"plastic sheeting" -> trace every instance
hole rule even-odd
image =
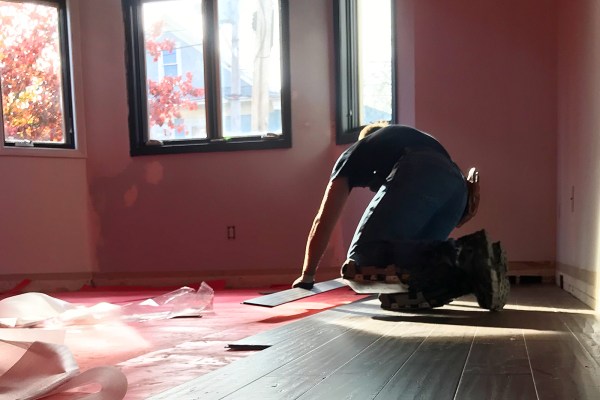
[[[32,292],[9,297],[0,301],[0,327],[57,327],[76,324],[92,324],[114,320],[118,320],[126,322],[136,322],[159,319],[165,319],[184,316],[201,316],[204,312],[212,311],[214,295],[213,289],[203,281],[198,290],[188,287],[184,287],[156,297],[121,305],[103,302],[89,307],[75,305],[42,293]]]
[[[122,400],[127,392],[127,380],[125,376],[118,368],[110,366],[96,367],[81,373],[69,349],[64,345],[39,341],[31,342],[21,342],[0,340],[0,352],[3,356],[0,362],[0,400],[32,400],[41,398],[50,399],[60,395],[62,399],[111,400]],[[65,392],[92,384],[100,387],[95,393],[71,393],[65,396]]]
[[[159,296],[121,305],[103,302],[89,307],[76,305],[41,293],[32,292],[12,296],[0,301],[0,327],[10,328],[0,330],[0,400],[68,399],[105,400],[120,400],[125,397],[128,384],[125,376],[117,367],[107,366],[92,368],[81,373],[72,353],[62,342],[64,338],[64,328],[71,325],[85,325],[107,323],[118,321],[127,323],[178,317],[198,317],[213,310],[214,290],[203,282],[197,290],[189,287],[184,287]],[[94,393],[89,392],[90,385],[96,389]],[[24,328],[45,328],[41,329],[28,329]]]

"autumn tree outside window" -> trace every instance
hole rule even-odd
[[[126,29],[131,155],[137,155],[205,151],[219,151],[289,147],[291,143],[287,0],[123,0]]]
[[[0,85],[2,110],[0,129],[3,134],[3,144],[8,147],[12,146],[74,148],[74,138],[71,100],[66,4],[64,0],[47,0],[43,2],[25,1],[0,1]]]

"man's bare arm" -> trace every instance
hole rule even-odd
[[[320,207],[314,220],[308,236],[301,276],[294,282],[293,287],[298,287],[311,288],[318,265],[318,264],[326,249],[332,232],[338,220],[350,192],[347,177],[338,177],[329,183],[325,191]]]

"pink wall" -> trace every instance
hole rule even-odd
[[[556,3],[552,0],[493,0],[489,1],[469,0],[437,1],[415,1],[415,45],[415,103],[416,125],[438,137],[463,169],[474,165],[480,167],[482,183],[482,201],[477,219],[464,226],[458,234],[484,227],[490,231],[492,237],[503,241],[512,261],[549,261],[555,259],[556,205],[555,195],[556,189]]]
[[[557,27],[557,3],[552,0],[516,0],[502,1],[456,0],[450,1],[396,0],[399,60],[398,81],[399,114],[401,123],[413,125],[434,135],[447,147],[459,165],[465,170],[474,165],[480,168],[482,180],[482,201],[478,217],[452,234],[457,236],[486,227],[495,240],[502,240],[512,261],[555,261],[556,231],[556,182],[557,160],[556,107],[557,54],[556,49]],[[345,225],[344,246],[348,244],[368,196],[361,192],[360,199],[351,204]]]
[[[38,157],[8,156],[2,155],[0,159],[0,254],[0,274],[55,273],[59,272],[66,273],[89,271],[88,199],[86,186],[85,159]]]
[[[558,249],[557,260],[566,265],[598,273],[600,261],[599,246],[600,234],[600,122],[598,115],[600,108],[600,55],[598,50],[600,45],[600,2],[593,0],[582,0],[576,1],[560,0],[560,12],[559,49],[558,118],[559,152],[558,197],[559,204],[558,235]],[[575,199],[573,205],[571,201],[571,189],[575,187]]]
[[[260,269],[300,268],[305,239],[325,186],[333,157],[332,137],[331,52],[329,24],[332,18],[329,1],[291,1],[291,55],[293,148],[280,150],[190,154],[133,158],[129,157],[123,29],[116,28],[122,19],[120,0],[82,3],[82,30],[88,38],[84,52],[85,90],[89,141],[89,182],[93,208],[93,229],[95,237],[94,264],[102,272],[137,271]],[[237,240],[226,240],[227,225],[236,225]]]
[[[132,272],[226,270],[294,270],[300,268],[306,237],[336,156],[347,147],[334,145],[334,69],[331,0],[290,0],[293,148],[278,150],[135,157],[129,155],[121,0],[79,1],[81,34],[85,44],[81,52],[88,159],[84,160],[35,160],[22,169],[29,159],[10,160],[0,157],[0,168],[10,168],[14,176],[1,182],[12,194],[0,193],[0,208],[2,215],[1,245],[10,247],[9,253],[3,249],[2,271],[60,272],[71,271]],[[467,232],[486,225],[496,237],[506,241],[511,259],[535,261],[553,260],[555,248],[556,104],[556,8],[553,0],[457,0],[449,1],[397,0],[402,62],[399,90],[402,122],[415,125],[441,138],[462,166],[480,165],[484,181],[482,210],[478,220],[465,227]],[[353,197],[336,232],[323,265],[338,266],[370,193],[363,191]],[[23,220],[11,212],[10,206],[24,213],[36,202],[19,179],[34,179],[34,194],[60,206],[58,224],[70,245],[57,244],[61,254],[42,240],[57,230],[53,210],[41,208]],[[29,232],[42,249],[36,256],[21,256],[30,248],[15,238],[13,232]],[[226,240],[226,225],[237,225],[237,240]],[[68,174],[70,182],[58,184],[59,174]],[[91,243],[91,253],[86,252],[86,243]],[[52,258],[52,264],[39,262]],[[85,218],[89,205],[89,223]]]

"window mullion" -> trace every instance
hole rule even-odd
[[[57,1],[59,8],[59,30],[60,52],[62,60],[61,64],[62,84],[62,96],[64,133],[65,143],[66,147],[74,147],[74,130],[72,84],[70,71],[71,61],[69,48],[68,29],[68,23],[67,8],[65,0]]]
[[[359,64],[358,25],[358,21],[357,0],[348,0],[347,18],[349,41],[348,39],[347,50],[348,54],[347,59],[347,65],[348,73],[347,77],[348,91],[348,122],[351,127],[360,125],[360,87],[355,83],[359,81],[359,73],[358,68]]]
[[[270,2],[269,7],[279,4],[279,15],[268,13],[271,28],[277,27],[277,46],[286,46],[278,50],[273,47],[274,57],[263,62],[280,62],[281,75],[268,76],[273,87],[262,88],[253,80],[252,50],[257,38],[266,36],[257,36],[252,13],[257,11],[247,7],[247,0],[237,0],[245,7],[219,0],[122,0],[125,14],[127,54],[128,91],[130,111],[131,155],[140,155],[213,151],[246,150],[286,148],[291,146],[289,107],[289,52],[287,0],[260,0]],[[232,70],[235,66],[227,53],[220,52],[235,43],[232,27],[240,28],[233,22],[232,13],[244,9],[243,19],[245,62],[241,83],[243,91],[237,90],[245,103],[243,127],[234,131],[229,128],[229,96],[232,85]],[[173,41],[186,43],[179,46],[179,51],[185,47],[187,52],[181,55],[181,70],[170,82],[164,78],[155,82],[159,68],[158,51],[169,50]],[[274,109],[262,108],[270,112],[266,115],[268,126],[256,134],[249,124],[254,114],[252,93],[256,89],[267,93]],[[181,102],[171,102],[169,95],[175,95],[181,91]],[[276,85],[281,85],[281,95],[276,94]],[[273,25],[276,18],[280,26]],[[164,94],[166,101],[160,101]]]
[[[337,59],[337,98],[338,96],[337,119],[338,143],[348,143],[347,139],[341,139],[345,133],[359,125],[359,94],[356,82],[358,82],[358,65],[357,0],[339,0],[336,2],[337,8],[335,14],[336,20],[336,41],[338,50]],[[356,140],[352,136],[351,141]]]
[[[40,1],[28,0],[6,1],[0,3],[0,12],[8,15],[7,25],[2,27],[2,36],[8,35],[9,39],[1,44],[0,52],[15,52],[3,68],[0,83],[5,78],[12,76],[19,83],[0,89],[0,107],[7,97],[29,99],[34,104],[21,107],[12,100],[3,106],[19,109],[14,113],[9,110],[7,115],[0,111],[0,133],[2,137],[2,147],[30,147],[75,149],[73,106],[72,101],[71,60],[69,46],[69,29],[66,0],[52,0]],[[24,65],[18,61],[20,52],[36,58]],[[13,13],[21,13],[23,19],[28,21],[26,25],[12,19]],[[11,133],[5,132],[8,125],[12,126]],[[32,82],[23,89],[24,81]],[[14,48],[14,43],[19,43],[19,49]],[[34,31],[30,32],[23,26],[27,26]],[[32,34],[36,30],[40,30],[38,35]],[[59,64],[55,71],[55,62]],[[32,98],[32,93],[39,93]]]
[[[205,89],[205,101],[207,124],[207,134],[209,139],[222,139],[221,117],[221,100],[219,64],[218,29],[218,0],[203,0],[203,20],[204,36],[203,47],[204,51]]]
[[[381,119],[396,121],[396,79],[397,69],[395,42],[394,2],[390,0],[367,1],[363,0],[337,0],[335,4],[336,66],[337,91],[336,122],[337,127],[336,144],[346,144],[356,141],[362,125]],[[380,25],[372,26],[374,14],[378,19],[380,15],[390,16],[389,24],[390,36],[382,35],[387,28],[382,20]],[[381,56],[390,52],[390,69],[386,68],[386,60]],[[391,86],[391,94],[381,92]],[[385,44],[390,49],[382,49]],[[389,5],[389,10],[384,10]]]

